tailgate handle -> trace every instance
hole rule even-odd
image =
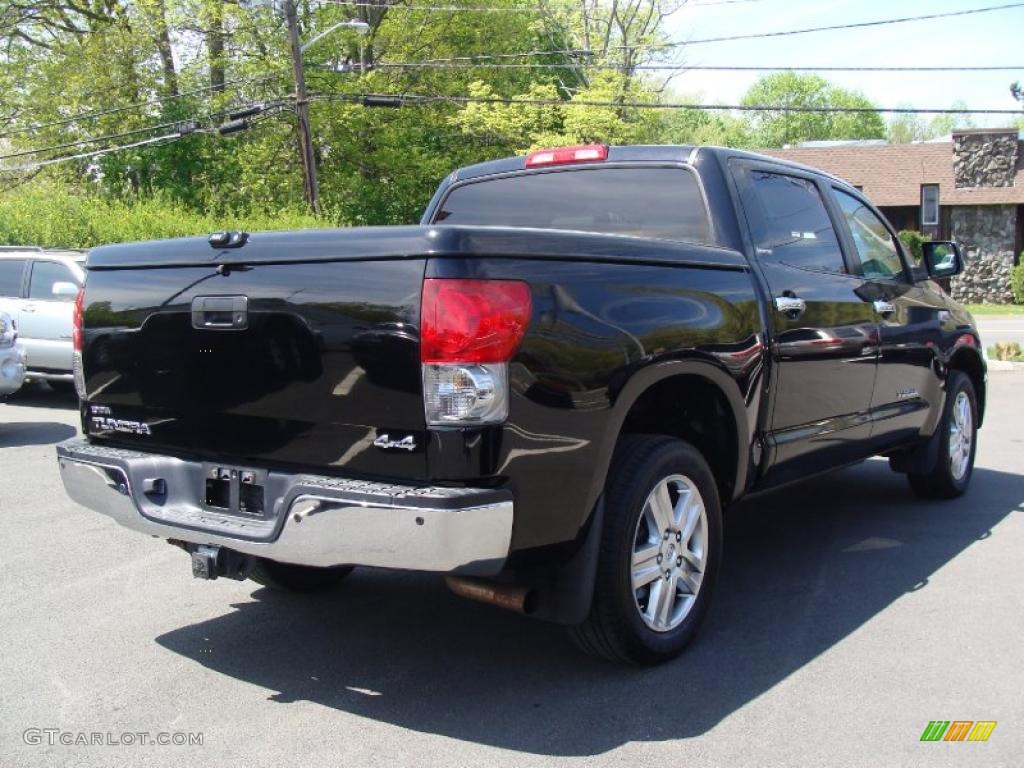
[[[218,296],[216,297],[197,297],[193,299],[191,307],[192,323],[194,328],[202,330],[245,330],[248,326],[248,298],[244,296]]]

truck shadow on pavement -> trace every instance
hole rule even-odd
[[[0,448],[40,445],[52,445],[77,435],[77,431],[74,427],[58,422],[13,422],[5,423],[0,419]]]
[[[43,408],[53,408],[73,410],[78,410],[79,400],[73,391],[60,389],[56,390],[42,382],[26,383],[20,390],[6,398],[5,402],[15,406]]]
[[[930,576],[973,543],[983,547],[994,526],[1024,503],[1021,476],[977,468],[970,493],[953,502],[921,503],[911,495],[904,478],[890,472],[883,461],[870,462],[738,505],[727,517],[724,568],[715,599],[699,638],[683,657],[658,669],[623,668],[581,656],[559,628],[455,598],[434,576],[357,570],[335,594],[318,597],[282,595],[263,588],[228,614],[159,636],[157,643],[215,671],[275,691],[269,698],[282,703],[305,700],[417,731],[534,754],[570,756],[597,755],[629,742],[699,736],[845,638],[904,594],[928,588]]]

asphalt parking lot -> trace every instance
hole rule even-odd
[[[727,516],[724,574],[701,638],[682,659],[660,668],[638,671],[582,658],[559,629],[451,596],[435,576],[359,570],[335,593],[316,597],[281,596],[247,581],[194,582],[185,554],[70,503],[60,486],[52,444],[76,433],[75,405],[40,386],[0,404],[0,638],[0,766],[70,765],[425,766],[643,765],[1020,766],[1024,752],[1024,371],[991,375],[990,403],[970,493],[955,502],[920,503],[883,461],[874,461],[746,503]],[[929,720],[997,720],[987,743],[919,742]],[[103,734],[104,742],[146,731],[131,744],[65,745],[29,728]],[[202,745],[150,745],[157,733],[202,734]]]

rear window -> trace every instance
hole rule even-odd
[[[458,186],[447,195],[433,222],[448,224],[529,227],[562,230],[577,230],[704,243],[712,241],[709,218],[695,174],[684,168],[613,168],[606,167],[544,172],[490,179]]]

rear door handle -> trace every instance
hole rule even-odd
[[[27,313],[33,313],[36,311],[36,307],[33,305],[23,305],[20,310]]]
[[[896,312],[896,305],[886,300],[880,299],[873,302],[873,305],[876,312],[884,318],[887,318]]]
[[[775,298],[775,303],[776,309],[790,319],[795,321],[806,309],[806,304],[804,300],[798,297],[792,296],[780,296]]]

